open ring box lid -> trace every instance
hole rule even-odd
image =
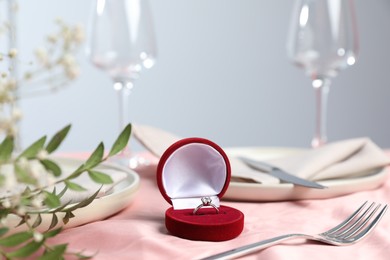
[[[231,173],[230,164],[228,158],[222,149],[214,143],[206,139],[200,138],[185,138],[171,145],[163,154],[158,164],[157,171],[157,183],[162,196],[173,206],[167,210],[165,214],[165,221],[166,227],[171,234],[180,237],[193,240],[216,241],[222,241],[231,239],[236,237],[242,232],[244,224],[244,214],[237,209],[226,206],[220,205],[220,200],[227,189],[230,181]],[[194,214],[194,209],[201,205],[203,197],[210,197],[213,205],[219,209],[219,212],[214,208],[210,206],[203,206]]]

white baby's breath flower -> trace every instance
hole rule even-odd
[[[25,212],[27,212],[25,207],[21,205],[19,205],[19,206],[16,210],[16,211],[19,215],[23,215],[27,213]]]
[[[9,125],[9,128],[7,130],[7,134],[14,137],[17,136],[18,132],[18,129],[15,123],[11,125]]]
[[[22,169],[27,169],[29,166],[29,162],[27,158],[25,157],[21,157],[18,159],[18,163],[19,167],[24,168]]]
[[[16,124],[17,120],[12,117],[12,114],[9,118],[2,116],[0,116],[0,129],[6,133],[15,137],[18,131]],[[6,96],[2,96],[0,92],[0,102],[3,101],[8,100],[9,102],[10,98],[11,97]]]
[[[24,79],[26,80],[30,80],[32,77],[33,76],[31,72],[26,72],[24,75]]]
[[[1,116],[0,119],[0,128],[4,129],[8,128],[8,126],[10,123],[10,119],[3,116]],[[0,99],[1,101],[3,97],[1,91],[0,94]]]
[[[42,207],[44,198],[41,194],[40,194],[36,196],[31,199],[31,204],[34,208],[38,209]]]
[[[12,111],[12,115],[11,115],[13,120],[18,121],[22,118],[23,115],[21,109],[17,108],[16,108]]]
[[[7,190],[11,190],[17,185],[17,181],[14,172],[14,165],[12,164],[3,164],[1,165],[0,166],[0,170],[4,177],[4,182],[3,187]]]
[[[8,53],[8,56],[11,58],[13,58],[17,56],[18,52],[16,48],[11,48]]]
[[[6,87],[10,90],[12,90],[16,88],[17,84],[16,80],[12,78],[9,78],[6,83]]]
[[[78,25],[75,26],[73,30],[73,39],[75,42],[75,43],[79,44],[83,42],[85,37],[84,31],[82,26],[78,24]]]
[[[34,241],[36,242],[40,242],[42,241],[44,237],[43,234],[37,231],[34,231],[33,236]]]
[[[31,204],[34,208],[38,209],[42,207],[42,201],[40,200],[38,200],[34,198],[34,199],[31,200]]]
[[[74,66],[66,68],[65,72],[66,72],[67,77],[70,79],[74,79],[78,77],[80,73],[79,67],[74,65]]]
[[[48,66],[47,65],[49,62],[48,54],[47,50],[41,47],[41,48],[36,49],[35,51],[35,55],[40,64],[44,66]]]
[[[65,43],[65,45],[69,45],[73,39],[73,37],[71,29],[70,30],[69,26],[63,25],[62,27],[61,36],[63,39]]]
[[[13,177],[9,175],[10,176],[7,176],[4,183],[4,187],[9,188],[7,189],[11,189],[17,185],[17,181],[16,178]]]
[[[0,224],[3,226],[8,226],[8,221],[6,217],[4,217],[0,219]]]
[[[1,203],[4,208],[11,208],[12,205],[10,200],[7,198],[5,198]]]
[[[6,92],[8,91],[0,90],[0,103],[7,103],[9,99],[9,94]]]
[[[49,43],[54,44],[58,41],[58,37],[56,35],[52,34],[51,34],[47,36],[47,39]]]
[[[68,53],[64,54],[61,60],[61,64],[65,67],[69,67],[74,65],[75,63],[76,65],[76,61],[74,56]]]
[[[47,159],[48,155],[48,152],[45,150],[40,150],[37,154],[37,156],[36,156],[39,160],[43,160]]]
[[[47,174],[46,177],[47,186],[51,187],[50,188],[54,186],[57,180],[52,174]]]
[[[80,73],[79,68],[76,62],[76,60],[74,56],[68,53],[66,55],[65,53],[61,60],[61,63],[64,69],[66,76],[70,79],[75,79],[79,74]]]
[[[36,178],[36,179],[40,177],[41,175],[45,173],[42,166],[38,163],[34,162],[30,162],[28,169],[28,170],[32,177]]]

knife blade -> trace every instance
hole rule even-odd
[[[240,156],[238,158],[249,166],[253,168],[267,173],[283,181],[297,185],[307,187],[321,189],[327,188],[327,187],[315,182],[300,178],[281,169],[272,165],[268,164],[264,162],[257,161],[252,159]]]

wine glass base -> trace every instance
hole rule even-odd
[[[138,155],[130,155],[132,156],[124,155],[118,155],[111,158],[110,161],[121,166],[135,170],[136,169],[142,167],[148,166],[152,163],[148,159],[142,156]]]
[[[141,156],[132,156],[128,161],[129,168],[134,169],[144,166],[146,166],[150,165],[150,161],[147,159]]]
[[[322,146],[326,144],[327,142],[327,140],[323,138],[313,138],[311,144],[312,148],[317,148]]]

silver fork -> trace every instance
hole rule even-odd
[[[331,229],[322,233],[315,235],[299,234],[288,234],[265,240],[244,246],[201,259],[203,260],[222,259],[231,259],[251,253],[280,243],[284,241],[296,238],[303,238],[309,240],[313,240],[332,245],[341,246],[351,245],[358,242],[369,234],[373,230],[385,213],[388,207],[386,204],[371,222],[370,221],[381,206],[381,204],[375,206],[375,203],[371,203],[366,210],[367,201],[362,205],[349,217],[338,225]]]

